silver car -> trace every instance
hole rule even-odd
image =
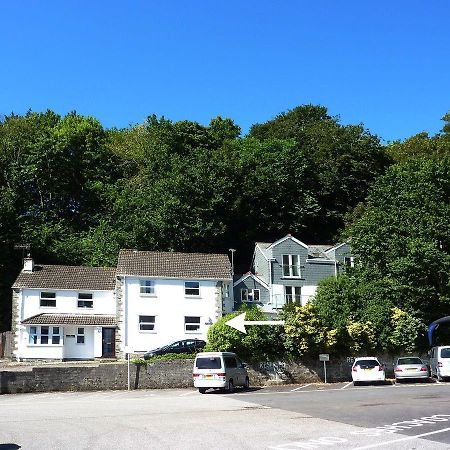
[[[402,357],[397,359],[394,369],[395,380],[398,381],[410,379],[429,379],[429,371],[427,365],[418,357]]]

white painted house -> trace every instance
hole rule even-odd
[[[122,352],[126,346],[134,353],[144,352],[176,340],[196,338],[206,340],[208,328],[220,318],[224,312],[231,312],[233,307],[231,266],[227,254],[212,254],[138,251],[132,250],[122,250],[119,255],[117,270],[117,295],[118,313],[121,319],[119,329]]]
[[[75,266],[45,265],[34,265],[32,259],[26,258],[23,269],[13,285],[13,307],[14,355],[18,360],[35,359],[91,359],[103,357],[114,357],[114,336],[117,325],[115,291],[115,268],[94,268]]]
[[[26,258],[23,269],[13,285],[13,304],[12,319],[14,335],[14,355],[17,360],[40,359],[86,359],[123,357],[126,350],[135,353],[144,352],[176,340],[194,338],[206,340],[208,328],[220,318],[224,312],[231,312],[234,304],[230,263],[227,255],[121,250],[117,268],[94,268],[77,266],[35,265],[31,258]]]

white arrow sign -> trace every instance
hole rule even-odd
[[[246,335],[246,330],[245,325],[284,325],[285,322],[283,320],[253,321],[246,321],[245,318],[245,312],[229,320],[225,324],[242,332]]]

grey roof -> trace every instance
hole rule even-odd
[[[329,254],[328,256],[325,252],[333,247],[331,246],[333,245],[308,245],[308,256],[310,256],[316,258],[325,258],[329,259]]]
[[[22,271],[18,276],[11,288],[61,289],[86,290],[113,290],[115,286],[115,278],[116,268],[110,268],[91,267],[77,266],[46,265],[35,265],[33,272]]]
[[[117,270],[117,275],[127,275],[184,279],[206,279],[231,280],[231,265],[228,256],[224,254],[188,253],[166,252],[138,251],[136,250],[121,250],[119,254]]]
[[[33,325],[41,325],[39,324],[48,325],[99,325],[116,327],[117,325],[116,317],[111,315],[85,315],[63,314],[55,314],[43,313],[28,318],[22,321],[22,324]]]

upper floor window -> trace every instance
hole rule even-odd
[[[188,296],[198,296],[200,295],[200,291],[199,282],[195,281],[187,281],[183,284],[185,284],[185,295]]]
[[[91,293],[78,293],[78,300],[77,304],[78,308],[93,308],[93,294]]]
[[[148,316],[140,315],[139,318],[139,330],[142,331],[155,331],[155,316]]]
[[[347,267],[354,267],[354,257],[344,257],[344,265]]]
[[[154,295],[155,291],[154,290],[154,281],[152,280],[140,280],[140,295]]]
[[[300,277],[300,260],[299,255],[283,255],[282,257],[283,275],[285,277]]]
[[[260,298],[260,290],[258,289],[241,289],[241,301],[244,302],[259,302]]]
[[[301,287],[293,286],[285,286],[285,303],[292,303],[301,304]]]
[[[224,283],[224,297],[229,297],[230,295],[230,287],[229,283]]]
[[[41,292],[40,295],[40,306],[43,307],[56,307],[56,293],[52,292]]]

